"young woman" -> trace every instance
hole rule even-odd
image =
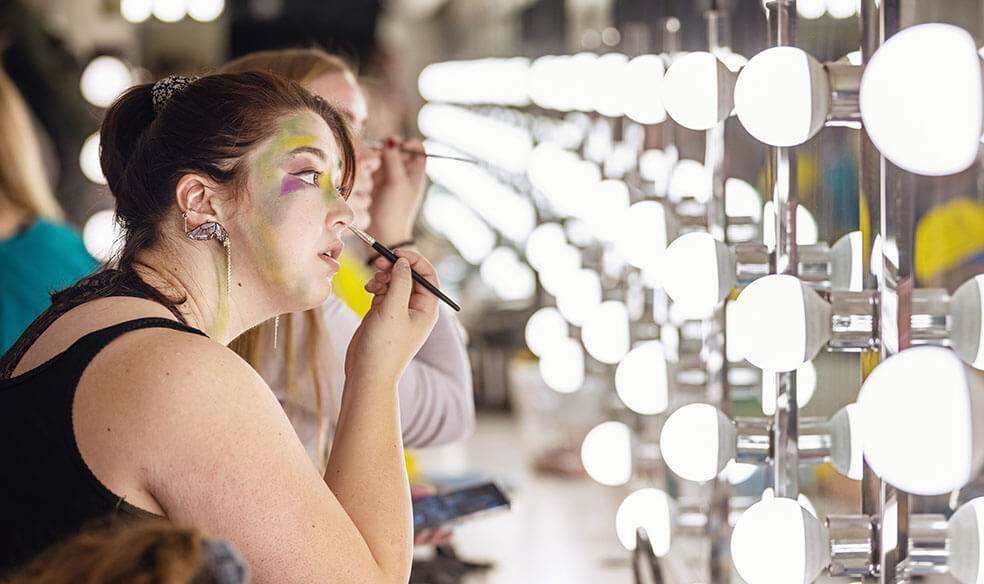
[[[318,308],[281,317],[279,332],[271,321],[248,332],[231,346],[252,363],[275,391],[316,464],[324,459],[334,427],[343,380],[338,373],[344,352],[369,302],[361,286],[365,281],[366,246],[354,238],[342,256],[339,275],[334,281],[334,295]],[[257,52],[246,55],[222,66],[222,72],[261,70],[280,74],[300,83],[335,106],[354,130],[357,172],[349,204],[353,209],[355,225],[367,231],[383,244],[404,249],[411,249],[413,228],[421,200],[425,158],[408,151],[424,152],[421,142],[392,137],[379,147],[363,139],[368,113],[366,100],[351,69],[342,59],[318,49],[299,48]],[[434,329],[399,381],[402,430],[406,447],[436,446],[468,436],[475,422],[471,372],[463,340],[452,312],[442,306]],[[274,349],[273,337],[279,336],[278,346]]]
[[[244,554],[256,582],[406,582],[409,573],[412,535],[409,489],[403,457],[396,384],[408,362],[436,321],[438,300],[410,279],[410,266],[436,284],[434,268],[418,254],[403,250],[395,266],[381,259],[367,289],[376,296],[353,338],[344,364],[345,382],[333,447],[323,476],[315,470],[273,393],[253,369],[224,345],[248,328],[277,314],[319,306],[328,297],[352,211],[343,198],[353,182],[354,154],[346,124],[334,109],[298,85],[271,74],[254,72],[191,78],[171,78],[127,90],[107,111],[101,131],[101,161],[126,239],[116,268],[98,274],[61,293],[0,361],[0,457],[5,463],[0,487],[0,573],[106,513],[138,517],[158,514],[230,541]]]

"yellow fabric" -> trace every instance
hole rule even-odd
[[[340,268],[333,281],[333,294],[341,299],[356,313],[361,317],[367,313],[371,305],[372,296],[363,288],[372,276],[370,269],[365,265],[363,260],[350,254],[343,254],[340,260]]]
[[[970,199],[956,198],[927,212],[916,227],[914,266],[917,278],[924,281],[956,267],[969,258],[984,252],[984,205]]]

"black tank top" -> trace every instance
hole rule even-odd
[[[206,336],[200,331],[180,322],[162,318],[143,318],[124,322],[86,334],[61,353],[35,368],[14,377],[9,376],[25,351],[11,350],[0,362],[0,511],[0,575],[10,571],[46,548],[90,525],[94,525],[111,517],[134,518],[157,517],[151,513],[129,504],[102,484],[83,461],[75,439],[72,418],[72,407],[77,385],[84,371],[95,355],[113,340],[130,331],[148,328],[168,328]],[[22,339],[28,347],[52,321],[79,302],[72,301],[52,308],[29,328]]]

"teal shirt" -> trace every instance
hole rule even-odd
[[[50,293],[68,286],[94,271],[99,265],[86,250],[79,235],[69,226],[38,219],[24,231],[9,239],[0,241],[0,354],[5,353],[32,321],[50,305]]]

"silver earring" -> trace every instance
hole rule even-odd
[[[187,213],[182,213],[184,221],[185,234],[189,239],[198,241],[217,240],[222,244],[226,251],[227,269],[227,300],[231,294],[231,241],[228,233],[225,228],[218,223],[212,221],[206,222],[191,230],[188,230]]]

